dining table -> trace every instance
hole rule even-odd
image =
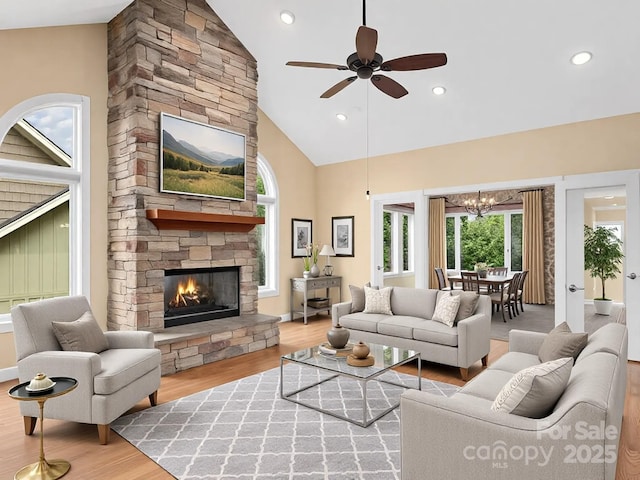
[[[514,276],[511,272],[506,275],[496,275],[488,274],[484,277],[479,277],[478,282],[480,286],[488,286],[487,291],[490,292],[501,291],[508,287]],[[462,284],[462,274],[455,274],[453,275],[446,275],[452,288],[454,284]],[[481,289],[481,293],[485,293]]]

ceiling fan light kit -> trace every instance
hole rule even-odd
[[[378,37],[378,31],[366,26],[366,0],[363,0],[363,25],[358,28],[355,41],[357,51],[349,55],[346,61],[347,65],[330,64],[318,62],[290,61],[286,65],[291,66],[345,70],[349,70],[357,74],[337,83],[322,94],[320,98],[329,98],[342,90],[359,78],[371,81],[374,86],[387,95],[397,99],[407,95],[408,91],[401,85],[391,78],[377,72],[411,71],[428,69],[446,65],[447,57],[445,53],[431,53],[419,54],[396,58],[385,62],[380,54],[376,52]]]

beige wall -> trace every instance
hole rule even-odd
[[[107,110],[106,25],[85,25],[81,26],[0,31],[0,55],[3,65],[3,73],[0,77],[0,116],[19,103],[34,96],[55,93],[67,93],[89,96],[91,104],[91,215],[90,219],[91,235],[91,304],[98,321],[106,326],[106,298],[107,286],[106,263],[107,235],[107,169],[106,122]],[[12,334],[1,334],[0,339],[0,369],[16,365]]]
[[[260,109],[258,115],[258,152],[270,165],[277,179],[279,199],[279,296],[259,298],[258,309],[260,313],[279,315],[289,312],[289,278],[302,276],[303,262],[301,258],[291,258],[292,245],[291,232],[292,218],[312,219],[312,239],[314,243],[330,241],[330,229],[321,227],[324,219],[316,215],[316,168],[308,159]]]
[[[369,159],[370,191],[374,194],[527,179],[638,168],[640,164],[640,113],[535,130],[384,156]],[[322,208],[318,216],[355,215],[355,258],[334,258],[335,274],[344,274],[343,293],[348,298],[347,284],[352,283],[361,285],[369,280],[370,262],[370,206],[364,195],[366,188],[366,164],[365,159],[318,167],[317,184],[322,186]]]

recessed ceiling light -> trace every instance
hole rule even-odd
[[[280,13],[280,18],[282,22],[288,25],[290,25],[294,23],[295,19],[295,17],[293,13],[289,11],[285,10]]]
[[[577,53],[571,57],[571,62],[575,65],[582,65],[590,61],[592,57],[592,53],[585,51]]]
[[[614,198],[614,196],[612,195],[611,195],[604,196],[604,199],[608,199],[609,200]]]
[[[347,117],[346,115],[342,113],[339,113],[335,115],[338,120],[344,121],[348,118]]]
[[[446,88],[442,86],[436,86],[432,88],[432,90],[433,94],[438,95],[442,95],[446,93]]]

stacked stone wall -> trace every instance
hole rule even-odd
[[[240,266],[241,314],[257,313],[256,251],[255,233],[210,232],[175,230],[158,230],[146,217],[146,210],[155,208],[181,211],[254,216],[256,211],[257,141],[257,68],[255,60],[203,0],[136,0],[109,23],[108,31],[109,108],[108,129],[109,169],[108,173],[109,273],[108,328],[114,330],[139,330],[162,331],[164,322],[163,287],[165,269]],[[162,112],[243,134],[246,139],[246,201],[238,201],[160,192],[159,171],[160,116]]]

